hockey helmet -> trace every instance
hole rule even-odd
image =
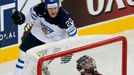
[[[92,57],[85,55],[81,57],[75,62],[77,63],[77,67],[76,67],[78,71],[84,72],[82,73],[94,71],[95,67],[96,69],[96,62],[95,61]]]
[[[45,6],[46,8],[50,8],[59,7],[59,0],[45,0]]]

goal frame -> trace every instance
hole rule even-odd
[[[76,48],[61,52],[46,56],[42,57],[38,60],[37,69],[37,75],[42,75],[42,68],[43,62],[48,60],[56,58],[70,54],[83,51],[95,48],[106,45],[120,41],[122,41],[122,75],[127,75],[127,39],[123,36],[118,36],[113,38],[112,38],[101,41],[94,43],[83,46]]]

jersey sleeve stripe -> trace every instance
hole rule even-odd
[[[38,18],[38,16],[36,14],[32,13],[32,16],[36,18]]]
[[[73,29],[67,32],[70,34],[76,33],[75,32],[77,29],[74,27],[75,28],[71,28]]]
[[[24,63],[22,63],[18,62],[17,65],[20,66],[24,66]]]
[[[30,11],[32,19],[36,20],[38,17],[34,11],[33,12],[33,8],[30,8]]]
[[[20,66],[24,66],[24,61],[19,59],[18,58],[18,62],[17,65]]]
[[[18,68],[23,69],[23,66],[17,65],[15,66]]]
[[[68,33],[69,36],[73,36],[77,34],[77,29],[75,28],[74,30]]]
[[[35,16],[32,12],[31,18],[32,16],[32,19],[37,20],[37,16]]]
[[[76,28],[74,27],[72,28],[67,32],[69,33],[73,32]]]
[[[68,35],[72,37],[75,36],[77,34],[77,30],[74,34],[70,34]]]
[[[23,63],[24,63],[24,61],[20,59],[18,59],[18,62]]]

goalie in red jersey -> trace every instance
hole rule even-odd
[[[80,75],[103,75],[97,72],[99,71],[95,70],[97,69],[95,61],[93,58],[86,55],[85,55],[81,57],[77,60],[76,64],[77,62],[77,67],[76,65],[77,70],[82,74]]]

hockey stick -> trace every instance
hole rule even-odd
[[[29,0],[25,0],[24,4],[23,5],[20,10],[20,12],[22,12],[28,1]],[[9,29],[9,32],[13,30],[15,27],[15,25],[13,21],[11,25],[13,26]],[[6,41],[6,37],[0,45],[0,48],[2,48],[2,47]]]
[[[20,10],[21,13],[22,11],[26,5],[28,1],[29,0],[25,0],[24,4],[23,5]]]

